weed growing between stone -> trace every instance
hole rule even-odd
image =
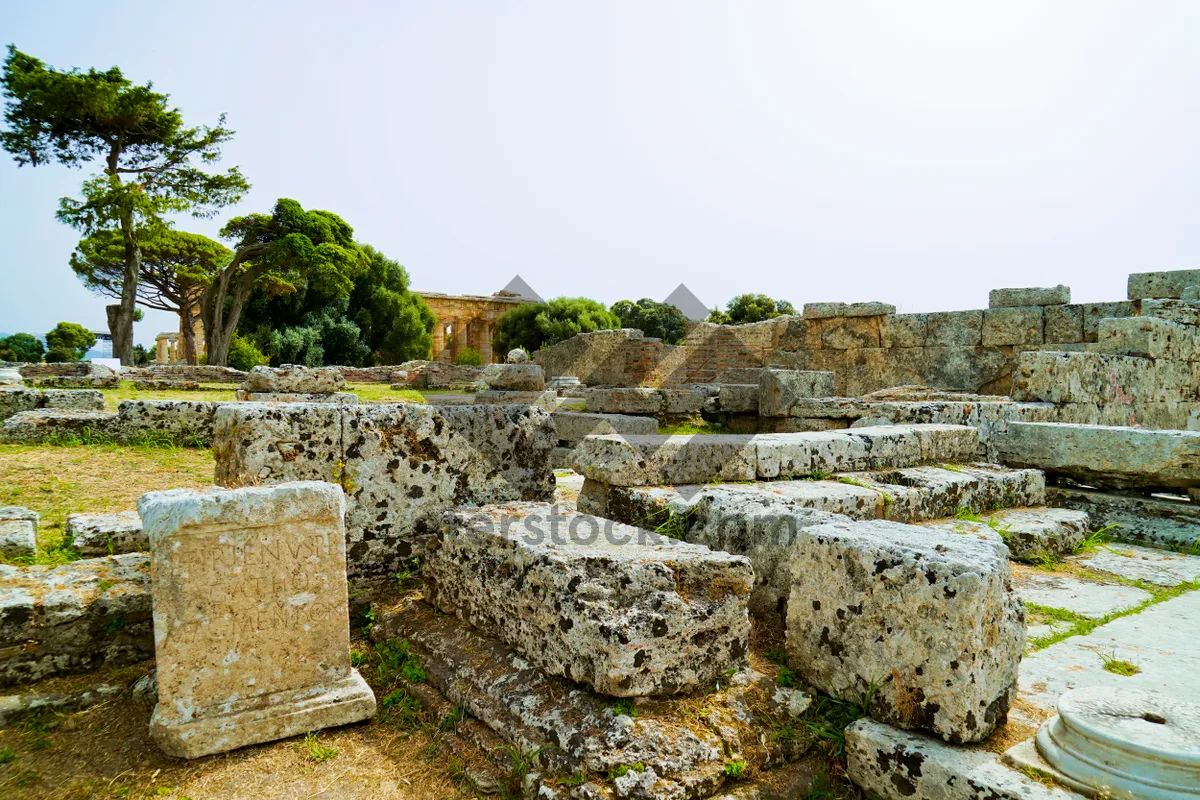
[[[1131,608],[1115,611],[1095,619],[1087,618],[1064,609],[1054,608],[1026,603],[1027,610],[1049,618],[1071,623],[1071,627],[1062,631],[1030,639],[1028,643],[1031,651],[1040,650],[1074,636],[1089,634],[1099,626],[1120,618],[1140,613],[1149,607],[1200,588],[1200,580],[1182,583],[1172,587],[1165,588],[1139,580],[1131,580],[1109,575],[1100,575],[1090,570],[1070,565],[1067,571],[1085,578],[1115,582],[1141,589],[1151,594],[1150,598]]]
[[[321,763],[335,757],[338,753],[337,748],[324,745],[319,742],[317,735],[313,732],[306,733],[302,746],[306,758],[315,763]]]
[[[1098,654],[1102,661],[1104,670],[1117,675],[1126,676],[1132,676],[1141,672],[1140,667],[1128,661],[1117,659],[1114,651],[1110,651],[1104,652],[1099,652]]]

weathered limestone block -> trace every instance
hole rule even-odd
[[[117,412],[97,411],[82,411],[55,409],[36,409],[17,413],[7,419],[0,428],[0,441],[15,443],[36,443],[59,437],[74,437],[89,436],[104,432],[109,424],[117,418]]]
[[[0,565],[0,653],[0,687],[29,682],[52,676],[142,660],[153,654],[148,556],[142,553],[80,560],[54,568],[39,566],[16,568]]]
[[[762,368],[756,367],[751,368],[735,368],[727,369],[720,373],[717,379],[717,383],[723,385],[727,384],[740,385],[757,385]]]
[[[120,381],[119,376],[109,370],[107,374],[85,375],[50,375],[33,378],[28,380],[32,385],[41,388],[76,389],[114,389],[119,387]]]
[[[1180,295],[1180,299],[1192,302],[1200,301],[1200,284],[1184,288]]]
[[[1200,536],[1200,502],[1186,502],[1060,487],[1053,487],[1047,490],[1047,501],[1054,506],[1086,512],[1089,516],[1092,527],[1097,529],[1111,526],[1107,533],[1119,540],[1176,548],[1190,548]]]
[[[1079,343],[1084,342],[1084,317],[1083,306],[1077,305],[1046,306],[1043,317],[1043,339],[1049,343]]]
[[[924,382],[936,388],[995,394],[1006,394],[1012,371],[1012,359],[1006,348],[997,346],[928,346],[919,350],[921,374],[925,376]]]
[[[344,410],[334,404],[222,404],[215,411],[213,453],[216,464],[214,481],[217,485],[229,487],[250,483],[268,485],[283,482],[313,480],[339,482],[344,468],[343,427]]]
[[[661,390],[664,400],[663,413],[668,416],[680,416],[691,417],[705,410],[707,401],[719,395],[719,388],[712,386],[694,386],[675,389],[665,389]]]
[[[1200,431],[1154,430],[1108,426],[1012,422],[1005,431],[994,435],[991,441],[1003,463],[1013,466],[1038,468],[1052,474],[1068,476],[1095,487],[1146,489],[1200,486]]]
[[[45,389],[43,393],[43,407],[67,410],[104,410],[104,397],[102,392],[97,389],[70,390],[66,389]],[[4,416],[0,412],[0,417]]]
[[[150,493],[139,499],[139,510],[151,545],[154,631],[159,700],[150,722],[151,736],[168,755],[193,758],[370,718],[375,712],[375,695],[349,663],[349,631],[343,493],[338,486],[317,481],[201,493],[186,489]]]
[[[545,376],[541,366],[533,363],[508,363],[504,364],[490,364],[484,368],[482,378],[490,389],[500,390],[533,392],[542,391],[545,387]]]
[[[746,605],[754,575],[747,559],[660,536],[597,517],[559,511],[554,505],[508,504],[446,513],[436,546],[432,547],[422,566],[435,605],[508,642],[525,657],[548,672],[591,685],[597,692],[619,696],[665,695],[692,690],[746,664],[750,628]]]
[[[1138,315],[1138,304],[1130,301],[1119,301],[1106,303],[1086,304],[1082,306],[1084,321],[1084,341],[1092,343],[1097,342],[1099,325],[1102,319],[1130,317]]]
[[[1200,285],[1200,270],[1180,270],[1176,271],[1138,273],[1130,274],[1128,281],[1128,299],[1133,300],[1152,298],[1179,298],[1187,287]]]
[[[533,406],[548,411],[554,411],[558,405],[558,397],[556,392],[552,390],[542,391],[517,391],[489,389],[476,392],[474,396],[474,403],[481,404],[514,405]]]
[[[848,775],[868,796],[885,800],[1008,800],[1083,800],[1083,796],[1051,785],[1002,764],[1000,755],[982,749],[953,747],[925,736],[906,732],[870,719],[862,719],[846,727],[845,736]]]
[[[0,387],[0,422],[18,413],[38,409],[42,404],[43,400],[42,391],[35,389]]]
[[[298,403],[330,403],[342,405],[356,405],[359,401],[358,395],[352,392],[306,393],[254,392],[238,388],[235,393],[236,399],[243,402]]]
[[[505,363],[512,364],[524,364],[529,362],[529,355],[523,348],[514,348],[508,352],[505,359]]]
[[[880,348],[882,329],[885,317],[875,316],[837,316],[832,318],[810,320],[808,324],[808,336],[819,336],[819,348],[837,350],[851,350],[859,348]]]
[[[1089,517],[1085,512],[1051,508],[1015,508],[986,514],[984,522],[954,519],[945,519],[921,523],[922,526],[957,533],[980,533],[995,535],[1008,547],[1010,556],[1013,560],[1036,563],[1044,558],[1070,554],[1089,533]]]
[[[135,441],[144,436],[169,439],[173,441],[208,445],[212,439],[213,421],[218,404],[213,402],[166,400],[126,400],[119,404],[117,417],[109,426],[110,435],[120,440]]]
[[[760,386],[757,381],[753,384],[722,384],[719,391],[718,402],[720,411],[726,413],[759,413]],[[758,374],[763,370],[756,370]]]
[[[834,395],[835,375],[831,372],[764,369],[761,374],[758,387],[759,403],[759,415],[769,417],[782,417],[791,416],[797,400],[815,397],[828,397]]]
[[[149,542],[142,528],[140,516],[134,511],[107,513],[77,513],[68,515],[65,526],[65,538],[78,553],[91,556],[149,551]]]
[[[994,289],[989,292],[989,308],[996,308],[1061,305],[1070,304],[1071,288],[1061,284],[1054,287],[1042,288],[1016,288]]]
[[[881,346],[888,349],[907,348],[919,348],[925,346],[927,335],[928,322],[926,314],[895,314],[886,318],[882,327]]]
[[[136,390],[161,391],[200,391],[202,387],[197,381],[143,378],[131,381],[132,388]]]
[[[1043,340],[1043,312],[1041,306],[1019,306],[1015,307],[991,308],[983,312],[982,342],[983,346],[1012,345],[1034,345],[1041,344]]]
[[[621,389],[587,389],[584,394],[587,411],[606,413],[646,414],[655,415],[663,413],[665,405],[664,397],[659,390],[651,388],[625,388]]]
[[[965,311],[926,313],[926,346],[978,346],[982,344],[982,332],[983,314],[982,310],[969,310]]]
[[[744,435],[654,436],[590,436],[576,447],[575,469],[586,477],[607,484],[621,486],[700,484],[716,481],[744,481],[837,472],[906,467],[922,463],[960,463],[977,460],[981,449],[978,430],[969,427],[948,425],[899,425],[815,433]]]
[[[913,522],[954,516],[961,508],[976,513],[1002,507],[1043,505],[1045,496],[1044,476],[1039,470],[1011,470],[984,464],[976,464],[968,466],[916,467],[873,473],[851,473],[843,476],[882,496],[881,508],[875,517],[901,522]]]
[[[1174,323],[1193,326],[1200,325],[1200,302],[1192,301],[1164,299],[1165,300],[1144,300],[1141,304],[1142,316],[1162,319]]]
[[[883,521],[846,521],[803,529],[792,549],[792,579],[786,638],[789,665],[808,682],[835,697],[860,702],[873,684],[877,689],[870,702],[871,717],[905,728],[927,730],[953,743],[980,741],[1001,724],[1016,693],[1018,667],[1025,642],[1024,610],[1012,589],[1006,548],[999,542]]]
[[[825,319],[839,317],[869,317],[882,316],[895,313],[896,309],[894,305],[880,302],[843,303],[837,302],[825,302],[823,303],[808,303],[803,306],[802,315],[804,319]]]
[[[1013,397],[1018,400],[1116,405],[1127,407],[1137,404],[1191,400],[1200,400],[1200,383],[1194,381],[1192,365],[1184,362],[1086,352],[1031,351],[1020,354],[1013,378]]]
[[[1105,319],[1100,322],[1097,347],[1104,352],[1161,359],[1184,361],[1200,361],[1200,329],[1194,326],[1183,325],[1152,317],[1129,317],[1117,319]]]
[[[342,390],[346,384],[344,377],[338,369],[332,367],[314,368],[297,365],[283,365],[277,368],[262,366],[254,367],[241,385],[242,389],[249,392],[278,393],[333,393]]]
[[[0,554],[9,557],[32,557],[36,551],[36,537],[40,516],[34,511],[23,507],[13,506],[0,507]]]
[[[636,435],[652,435],[657,433],[658,426],[655,418],[650,417],[579,412],[554,412],[553,417],[558,441],[574,446],[586,436],[593,435],[625,434]]]

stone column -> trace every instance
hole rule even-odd
[[[483,363],[486,364],[493,362],[491,343],[491,332],[492,326],[490,321],[485,318],[478,321],[479,331],[480,329],[479,339],[480,343],[478,348],[482,356]]]
[[[469,321],[465,319],[456,319],[454,323],[454,329],[453,333],[454,341],[454,346],[451,360],[465,349],[469,345],[468,340],[468,335]]]
[[[194,758],[371,718],[377,708],[372,690],[349,664],[349,630],[344,517],[345,499],[341,489],[332,483],[312,481],[228,490],[173,490],[142,495],[138,506],[151,551],[151,577],[159,701],[150,720],[150,735],[168,756]]]
[[[431,360],[438,361],[442,360],[442,353],[445,347],[445,321],[439,317],[433,329],[433,338],[431,356]]]
[[[156,363],[163,364],[169,363],[169,353],[167,337],[163,335],[156,336],[156,354],[155,359]]]

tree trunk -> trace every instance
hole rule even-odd
[[[120,219],[125,248],[125,253],[121,300],[115,314],[110,319],[110,330],[113,337],[113,345],[114,357],[119,358],[123,366],[133,366],[133,322],[141,263],[141,252],[134,235],[134,223],[132,209],[122,208]]]
[[[191,307],[179,309],[180,323],[181,347],[182,354],[187,364],[195,366],[198,362],[196,348],[196,340]]]

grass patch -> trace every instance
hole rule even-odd
[[[690,420],[686,422],[660,426],[658,433],[662,435],[695,435],[724,434],[729,432],[727,427],[718,423],[711,423],[701,420]]]
[[[741,778],[747,772],[747,765],[745,761],[739,760],[732,760],[725,763],[723,773],[728,777],[735,779]]]
[[[306,734],[302,747],[306,759],[315,763],[321,763],[330,759],[336,756],[338,752],[337,748],[321,744],[313,731]]]
[[[631,698],[621,698],[611,703],[609,707],[615,715],[623,715],[632,718],[636,718],[637,712],[634,700]]]
[[[636,522],[635,527],[643,528],[659,535],[679,540],[685,540],[687,533],[691,526],[691,519],[697,511],[697,506],[693,505],[681,511],[668,506],[660,509]]]
[[[1132,676],[1141,672],[1140,667],[1128,661],[1117,659],[1114,651],[1097,653],[1102,661],[1104,670],[1117,675],[1126,676]]]
[[[0,559],[12,563],[57,565],[80,558],[64,540],[64,525],[68,514],[80,512],[107,512],[135,510],[138,497],[149,491],[177,488],[202,489],[211,485],[214,472],[214,461],[210,451],[187,448],[103,444],[73,447],[48,447],[44,445],[0,444],[0,505],[25,506],[39,513],[38,552],[32,559]]]
[[[403,689],[396,689],[383,697],[380,702],[381,716],[387,723],[409,730],[415,730],[421,727],[424,722],[423,708],[418,700],[410,695]]]
[[[885,506],[891,505],[895,498],[888,492],[861,479],[851,476],[838,476],[837,481],[844,484],[852,485],[878,493],[882,498]]]
[[[1115,611],[1095,619],[1086,618],[1065,610],[1030,604],[1026,604],[1026,609],[1060,621],[1072,623],[1070,628],[1054,633],[1030,639],[1028,643],[1031,650],[1036,651],[1078,635],[1087,635],[1100,626],[1117,619],[1137,614],[1154,605],[1177,597],[1200,588],[1200,580],[1182,583],[1173,587],[1164,588],[1142,581],[1129,580],[1106,574],[1102,576],[1080,567],[1069,571],[1081,577],[1125,584],[1150,593],[1150,598],[1131,608]]]
[[[426,673],[416,656],[412,654],[408,642],[389,640],[376,645],[377,663],[375,669],[375,677],[381,685],[390,685],[400,678],[416,685],[427,681]]]
[[[953,517],[958,520],[979,523],[986,523],[983,517],[966,506],[960,506]]]

